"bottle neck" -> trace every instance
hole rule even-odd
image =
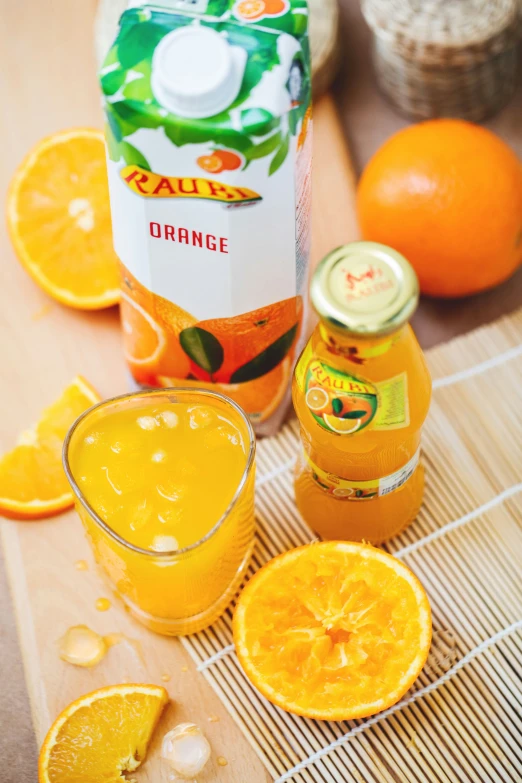
[[[383,355],[388,352],[399,339],[406,326],[401,326],[397,331],[384,335],[368,337],[356,336],[333,330],[321,321],[318,326],[319,335],[328,352],[333,355],[341,357],[356,364],[364,364]]]

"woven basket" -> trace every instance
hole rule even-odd
[[[308,0],[310,12],[310,39],[312,62],[314,99],[326,91],[335,75],[339,60],[339,14],[337,0]],[[99,0],[95,24],[95,45],[98,64],[102,62],[117,34],[118,21],[120,16],[128,5],[128,0]]]
[[[497,112],[512,96],[516,82],[519,29],[519,0],[362,0],[363,13],[374,34],[374,65],[379,86],[384,93],[400,111],[416,119],[447,116],[479,121]]]

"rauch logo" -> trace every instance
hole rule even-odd
[[[122,169],[121,176],[129,188],[139,195],[148,198],[191,198],[211,200],[232,204],[249,203],[260,201],[262,197],[256,192],[248,188],[230,186],[211,179],[164,176],[148,171],[136,165],[129,165]]]

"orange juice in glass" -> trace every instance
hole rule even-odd
[[[236,404],[217,392],[174,389],[131,394],[109,400],[90,409],[73,424],[64,445],[64,467],[76,497],[76,505],[98,564],[135,617],[156,632],[171,635],[193,633],[213,623],[232,600],[247,567],[253,544],[254,522],[255,441],[250,421]]]
[[[408,322],[418,303],[418,283],[413,269],[401,255],[388,247],[373,242],[356,242],[333,251],[319,264],[312,281],[311,298],[320,320],[297,364],[293,384],[293,402],[300,422],[303,447],[296,466],[295,487],[297,504],[305,520],[324,538],[362,540],[379,543],[397,534],[414,519],[421,505],[424,485],[424,469],[419,461],[421,429],[429,408],[431,393],[431,379],[421,350]]]

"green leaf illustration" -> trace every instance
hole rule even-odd
[[[276,367],[285,357],[294,341],[298,326],[297,322],[295,325],[275,341],[267,348],[250,361],[245,364],[233,373],[230,379],[230,383],[241,383],[255,379],[264,375]]]
[[[105,135],[107,146],[108,153],[110,160],[117,162],[121,159],[122,155],[121,146],[116,139],[112,131],[110,124],[106,122],[105,131]]]
[[[277,132],[260,143],[252,147],[248,154],[248,159],[251,160],[262,158],[270,154],[280,146],[282,137],[281,133]]]
[[[158,108],[151,105],[147,105],[147,112],[142,111],[142,104],[137,101],[126,100],[124,101],[118,101],[110,104],[113,111],[117,116],[118,120],[122,122],[132,129],[128,132],[132,132],[138,127],[142,127],[154,129],[162,126],[164,120],[158,112]]]
[[[281,145],[271,161],[269,169],[269,176],[273,175],[283,164],[287,156],[289,149],[289,135],[286,135]]]
[[[179,338],[181,346],[187,355],[201,368],[211,375],[219,370],[223,362],[224,354],[223,348],[215,336],[209,332],[199,327],[190,327],[181,331]]]
[[[116,142],[121,142],[123,137],[122,130],[121,132],[120,126],[113,112],[110,104],[106,104],[106,111],[108,124],[110,128],[112,134]]]
[[[342,401],[338,398],[334,398],[332,401],[332,408],[335,414],[338,415],[342,412],[343,406],[343,405]]]
[[[241,124],[243,129],[247,134],[255,136],[265,136],[279,124],[279,118],[275,118],[268,110],[260,108],[251,108],[241,111]]]
[[[147,160],[140,151],[128,142],[123,142],[119,145],[125,161],[128,165],[133,164],[137,165],[146,170],[151,170],[150,166]]]
[[[109,95],[115,94],[125,82],[126,75],[126,71],[120,68],[113,70],[101,76],[100,82],[104,94]]]
[[[150,80],[143,75],[141,78],[136,78],[126,83],[123,89],[123,94],[126,99],[138,101],[144,101],[148,100],[152,101],[154,97],[150,85]]]
[[[220,123],[216,119],[211,123],[205,120],[196,120],[170,115],[164,120],[166,136],[177,146],[182,146],[186,144],[199,144],[212,142],[219,148],[223,147],[239,151],[247,157],[253,145],[248,136],[230,127],[230,116],[224,112]]]
[[[288,117],[289,129],[292,136],[296,135],[298,123],[300,116],[300,110],[295,108],[288,112]]]
[[[342,418],[345,419],[357,419],[362,418],[367,414],[367,410],[353,410],[343,414]]]
[[[121,65],[126,69],[131,68],[146,58],[151,58],[154,50],[156,46],[169,30],[165,27],[154,23],[145,23],[139,24],[134,24],[128,27],[120,36],[118,43],[118,54]]]

